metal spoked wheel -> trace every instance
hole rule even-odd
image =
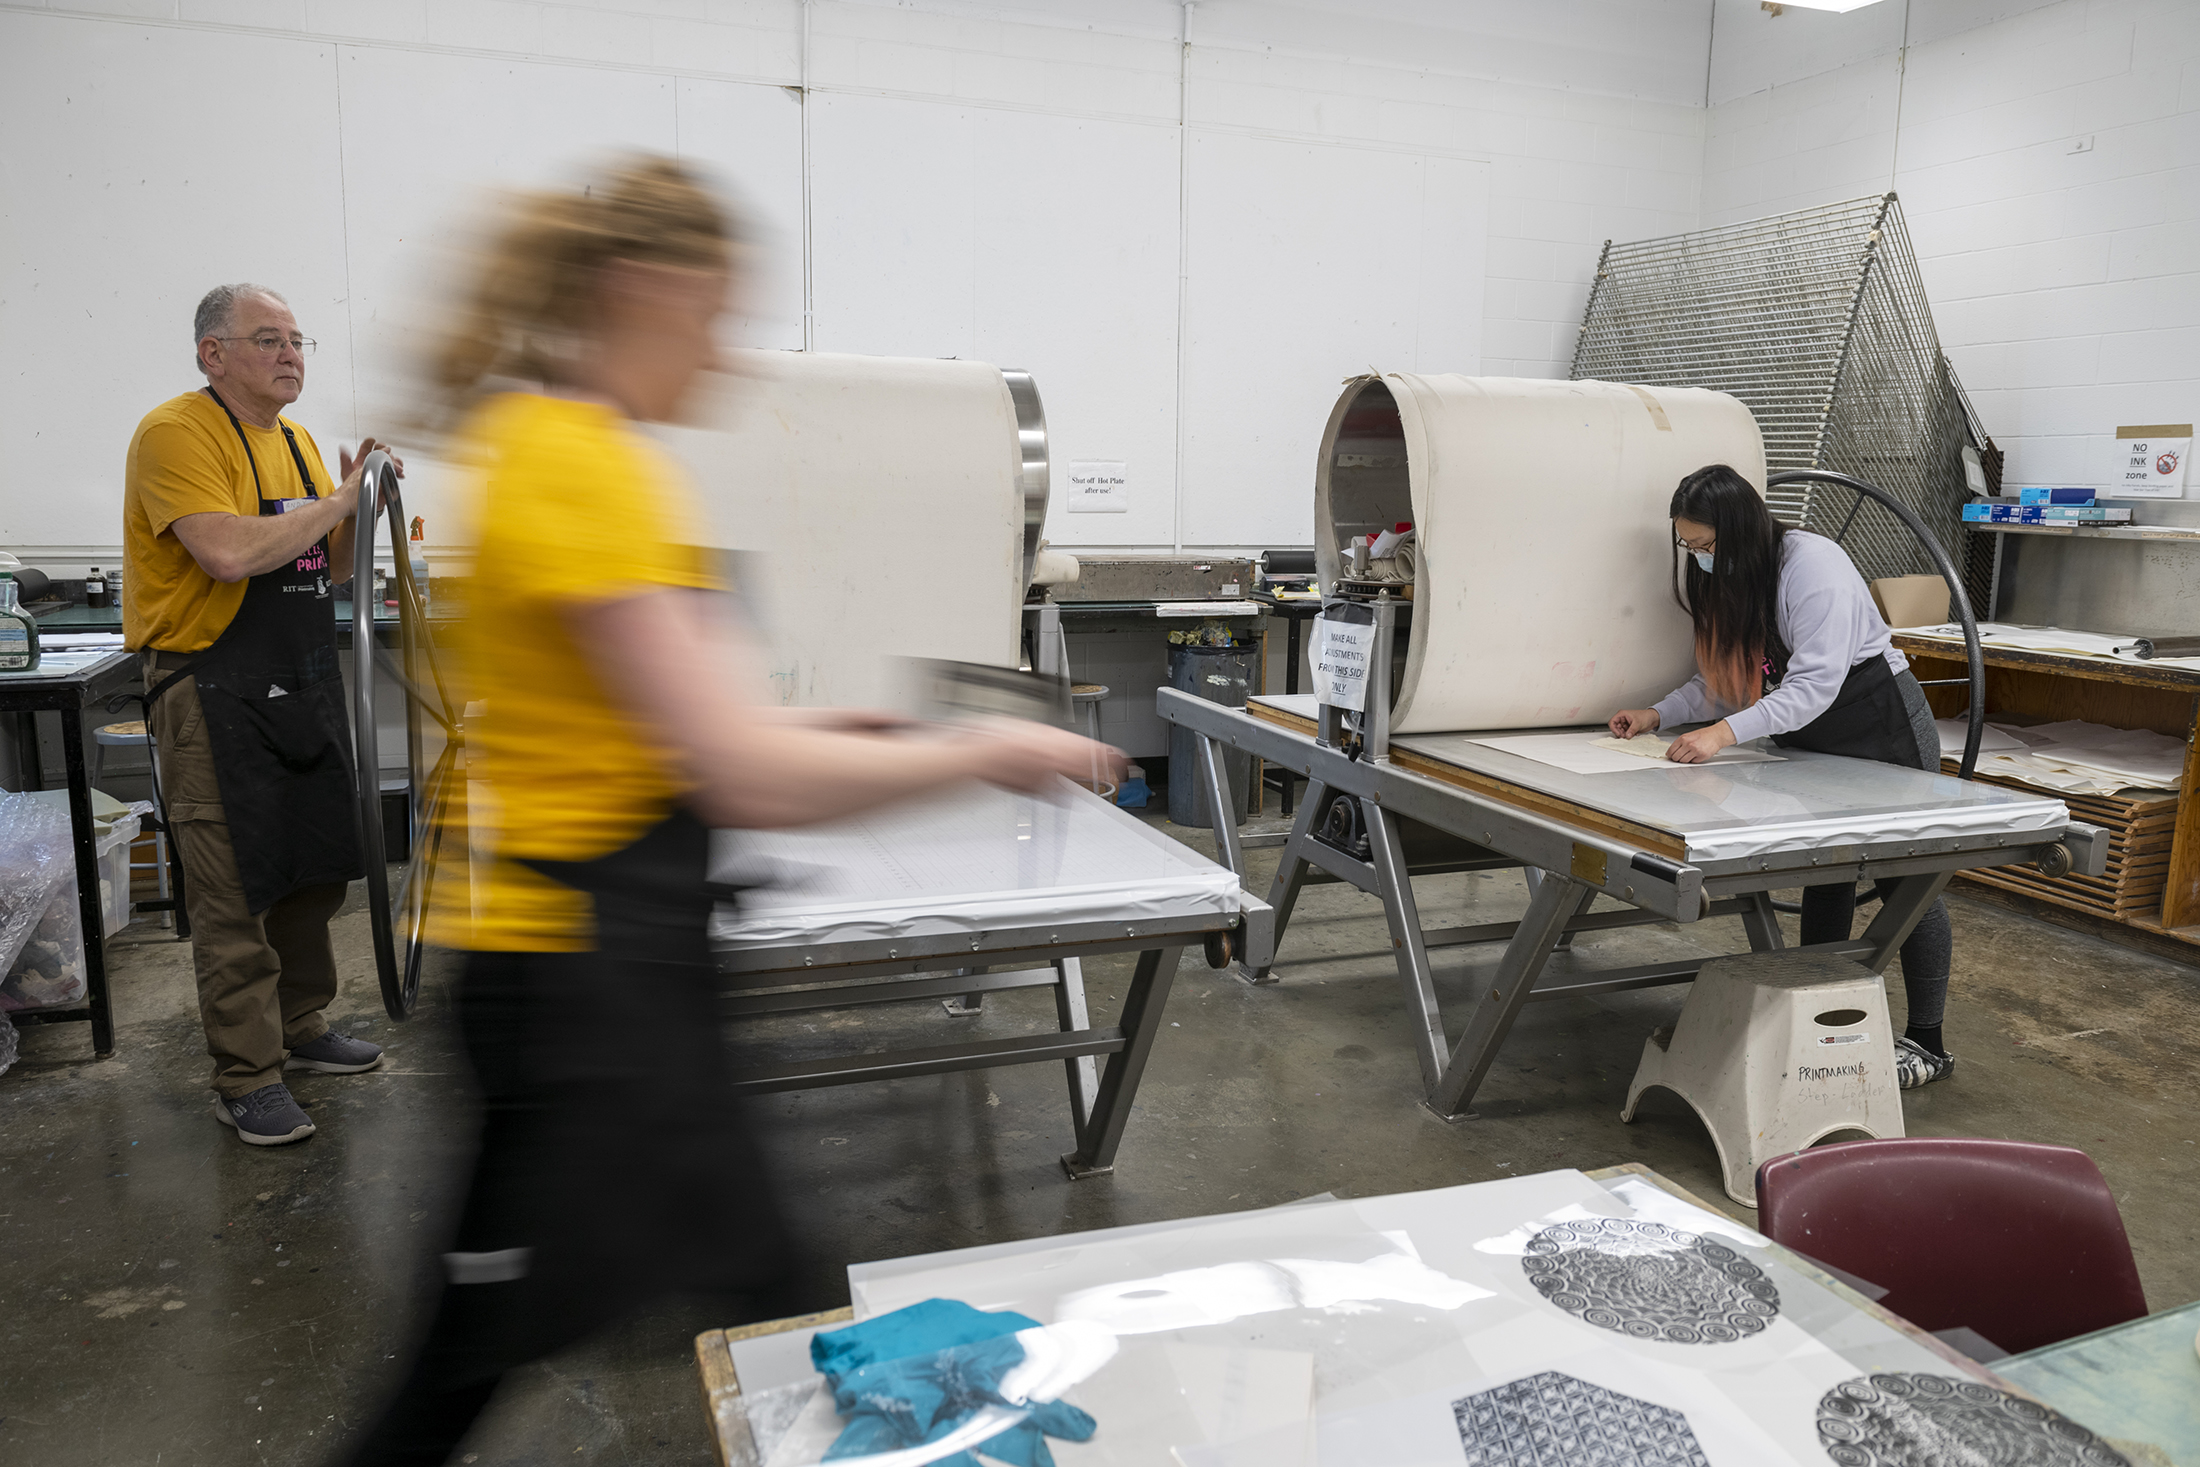
[[[459,710],[447,690],[407,551],[406,522],[396,466],[386,453],[375,451],[364,464],[360,495],[363,506],[380,505],[389,533],[398,606],[396,656],[379,643],[372,590],[377,515],[363,512],[355,539],[353,727],[358,806],[377,971],[386,1010],[392,1019],[409,1018],[417,1002],[426,923],[434,883],[439,879],[465,881],[466,838],[462,818],[452,818],[464,742]],[[404,695],[410,828],[408,859],[393,889],[382,853],[386,848],[382,815],[376,672],[388,673]],[[429,718],[437,725],[442,746],[431,766],[427,756]]]
[[[1860,507],[1867,498],[1889,509],[1913,535],[1949,588],[1952,607],[1964,634],[1968,676],[1958,681],[1967,686],[1969,697],[1966,740],[1957,776],[1966,780],[1973,778],[1983,732],[1985,684],[1981,642],[1973,609],[1955,564],[1913,509],[1882,489],[1848,475],[1827,470],[1805,469],[1775,473],[1766,480],[1767,491],[1790,483],[1823,482],[1848,488],[1858,495],[1857,503],[1841,526],[1830,538],[1842,542]]]

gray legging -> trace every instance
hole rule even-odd
[[[1912,1029],[1937,1029],[1943,1021],[1952,957],[1952,929],[1945,902],[1937,899],[1904,942],[1900,950],[1908,1009],[1908,1026]],[[1801,940],[1804,945],[1846,940],[1852,935],[1857,892],[1853,883],[1805,888],[1801,906]],[[1934,718],[1914,675],[1906,671],[1896,675],[1917,744],[1916,768],[1938,769],[1940,742]],[[1895,883],[1890,879],[1875,883],[1881,900],[1885,900]]]

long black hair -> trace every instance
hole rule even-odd
[[[1787,650],[1777,630],[1777,596],[1782,537],[1789,531],[1772,517],[1761,495],[1732,467],[1714,463],[1682,479],[1670,502],[1669,517],[1709,526],[1715,537],[1714,571],[1706,573],[1675,541],[1675,598],[1690,615],[1695,634],[1698,665],[1712,691],[1731,706],[1746,707],[1761,697],[1764,665],[1785,663]]]

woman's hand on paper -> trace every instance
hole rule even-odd
[[[1654,731],[1660,726],[1660,717],[1655,709],[1621,710],[1609,719],[1608,726],[1613,736],[1623,740],[1631,739],[1637,735]]]
[[[1690,764],[1706,762],[1722,750],[1737,742],[1726,721],[1722,720],[1709,726],[1675,737],[1668,746],[1666,756],[1669,761]]]

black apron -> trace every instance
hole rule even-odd
[[[251,577],[236,615],[214,643],[160,682],[147,696],[148,706],[184,676],[194,677],[247,907],[256,915],[299,889],[360,879],[364,874],[350,737],[335,638],[327,538],[309,547],[290,567]],[[288,501],[268,498],[249,442],[230,407],[206,388],[231,421],[252,470],[261,516],[279,515]],[[288,424],[278,421],[309,501],[319,498],[313,475]],[[357,646],[368,649],[372,632],[371,607],[355,628]],[[371,675],[371,661],[362,651],[361,675]]]
[[[1796,731],[1772,736],[1777,746],[1879,761],[1911,768],[1920,767],[1918,743],[1901,689],[1883,654],[1874,654],[1851,666],[1832,704],[1816,718]],[[1784,655],[1778,670],[1784,677]]]

